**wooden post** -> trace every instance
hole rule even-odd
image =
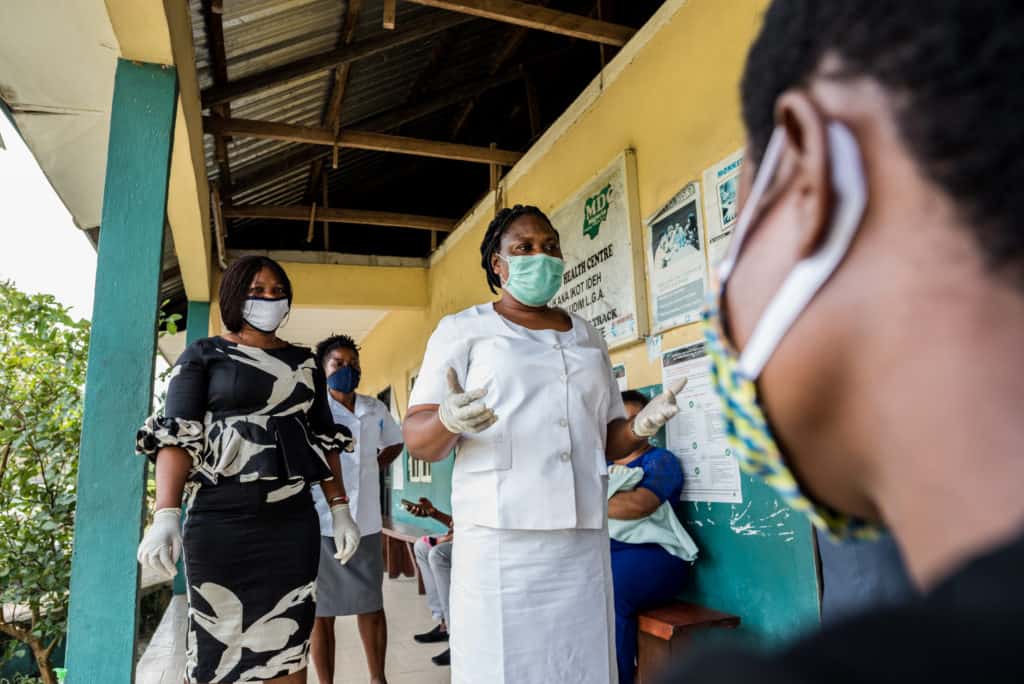
[[[490,190],[496,190],[501,176],[501,167],[496,164],[490,164]],[[494,151],[497,147],[497,143],[491,143],[490,148]]]
[[[321,172],[322,190],[322,205],[325,209],[329,208],[328,199],[328,180],[326,172]],[[324,251],[326,252],[330,250],[330,223],[326,219],[323,223]]]
[[[186,347],[198,340],[209,336],[210,302],[189,301],[187,310]],[[173,581],[173,594],[178,595],[187,594],[182,556],[177,565],[178,572]]]
[[[308,227],[306,240],[307,244],[313,242],[315,224],[317,205],[318,204],[314,201],[311,206],[309,213]]]
[[[159,289],[170,157],[177,98],[176,70],[158,65],[119,60],[116,69],[96,274],[95,300],[84,403],[83,431],[81,440],[66,660],[69,684],[100,682],[117,684],[133,682],[139,577],[136,550],[140,537],[145,489],[146,460],[134,453],[135,433],[151,409]]]

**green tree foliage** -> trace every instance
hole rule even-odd
[[[4,608],[0,617],[0,631],[18,641],[8,642],[8,650],[29,647],[38,664],[43,681],[48,684],[56,681],[48,659],[65,632],[68,608],[78,455],[89,336],[88,321],[74,321],[52,296],[23,294],[8,282],[0,282],[0,604]]]

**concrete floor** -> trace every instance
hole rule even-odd
[[[400,578],[392,580],[384,578],[384,599],[389,631],[386,671],[389,684],[446,684],[450,681],[449,668],[435,666],[429,658],[445,650],[446,644],[419,644],[412,639],[414,634],[427,631],[434,626],[424,597],[417,594],[416,578]],[[354,617],[336,618],[337,660],[334,684],[365,684],[368,680],[367,668]],[[309,684],[320,684],[315,676],[310,668]]]
[[[386,672],[390,684],[448,684],[450,677],[449,668],[435,666],[429,658],[445,650],[446,644],[421,645],[413,640],[413,635],[431,629],[434,625],[426,605],[425,597],[418,595],[416,578],[401,578],[393,580],[384,578],[384,596],[389,632]],[[183,678],[184,662],[184,640],[186,628],[186,607],[184,597],[175,597],[137,668],[137,684],[180,684]],[[363,684],[368,681],[366,663],[354,616],[336,619],[337,654],[335,684]],[[312,684],[329,684],[318,682],[310,667],[308,682]]]

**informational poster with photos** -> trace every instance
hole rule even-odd
[[[700,206],[700,190],[698,182],[690,182],[659,211],[644,222],[647,239],[646,252],[648,269],[649,300],[651,308],[652,331],[656,333],[699,320],[707,286],[707,262],[704,250],[705,241]]]
[[[709,264],[713,268],[724,258],[727,253],[739,211],[738,200],[739,178],[743,162],[743,153],[741,149],[705,171],[703,180],[705,189],[704,195]]]
[[[688,381],[686,387],[676,397],[681,411],[666,424],[667,448],[679,457],[682,462],[685,478],[681,500],[726,503],[742,503],[742,489],[739,465],[727,441],[720,401],[712,386],[709,365],[703,341],[665,351],[662,355],[662,369],[663,385],[667,386],[685,377]]]
[[[608,348],[614,348],[635,341],[646,335],[647,320],[644,288],[636,280],[643,270],[642,258],[634,246],[640,244],[642,236],[638,210],[635,157],[631,151],[627,151],[575,193],[573,197],[550,214],[553,225],[559,231],[565,264],[563,285],[551,303],[589,321],[603,336]]]

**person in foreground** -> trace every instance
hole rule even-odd
[[[635,679],[638,644],[638,613],[673,599],[681,590],[689,574],[690,563],[697,557],[697,547],[676,517],[671,504],[680,500],[684,481],[683,469],[678,457],[668,450],[645,444],[609,467],[610,474],[608,508],[616,629],[616,647],[619,684],[631,684]],[[621,393],[627,418],[633,418],[648,404],[648,398],[634,389]]]
[[[310,350],[278,339],[276,332],[289,311],[293,293],[286,272],[273,260],[256,256],[239,258],[224,272],[220,288],[220,308],[227,334],[195,341],[181,354],[170,376],[165,409],[147,419],[137,435],[137,450],[156,462],[156,513],[137,550],[142,564],[172,575],[183,548],[189,615],[186,648],[186,678],[189,683],[242,682],[304,683],[310,634],[313,625],[321,541],[309,485],[317,481],[329,500],[336,552],[334,563],[349,561],[359,545],[359,531],[348,510],[338,452],[352,449],[352,433],[334,423],[328,404],[325,377]],[[183,491],[188,506],[183,532],[179,531]]]
[[[335,422],[349,430],[356,438],[356,450],[341,457],[342,471],[350,499],[351,511],[362,536],[356,554],[343,566],[333,561],[336,551],[332,530],[332,517],[326,495],[318,485],[313,487],[313,497],[320,520],[321,548],[317,587],[316,619],[311,638],[311,658],[320,684],[332,684],[335,673],[335,616],[355,615],[368,666],[370,684],[384,684],[387,640],[387,626],[383,603],[383,581],[384,573],[380,492],[380,471],[388,466],[402,453],[401,433],[388,408],[376,398],[355,392],[361,379],[360,348],[350,336],[334,335],[320,342],[315,349],[316,357],[326,376],[330,409]]]
[[[1024,4],[1014,1],[891,3],[868,1],[774,0],[748,58],[741,93],[748,145],[741,190],[743,208],[729,254],[720,266],[717,305],[706,314],[706,340],[732,443],[746,471],[759,474],[819,527],[840,538],[870,538],[881,524],[895,537],[921,596],[836,624],[773,655],[708,655],[671,675],[669,681],[713,683],[1024,681],[1024,600],[1018,586],[1024,570],[1024,456],[1024,364],[1024,192],[1024,87]]]
[[[451,567],[454,534],[452,519],[435,508],[432,502],[426,497],[421,497],[418,503],[406,506],[409,512],[418,517],[429,517],[448,525],[448,532],[440,537],[429,536],[420,538],[415,542],[413,551],[423,582],[432,617],[439,622],[432,630],[414,636],[414,640],[420,643],[448,642],[449,638],[448,630],[450,597]],[[450,650],[446,649],[430,659],[438,666],[450,666]]]
[[[451,599],[451,678],[454,683],[552,682],[590,684],[615,681],[612,592],[606,507],[607,457],[617,459],[639,447],[678,411],[672,390],[654,399],[635,419],[627,421],[603,338],[587,321],[548,305],[561,285],[564,267],[558,233],[537,207],[519,205],[499,212],[486,231],[481,247],[482,265],[490,288],[502,287],[499,301],[478,305],[442,319],[429,341],[402,430],[411,455],[431,462],[443,459],[455,448],[451,500],[457,546],[453,557]]]

